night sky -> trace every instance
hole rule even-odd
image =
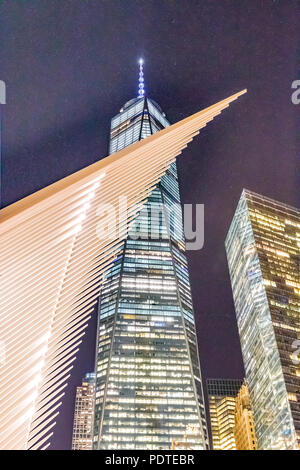
[[[205,245],[201,251],[188,254],[203,377],[243,377],[243,370],[224,246],[224,240],[243,187],[296,206],[300,206],[298,147],[300,105],[293,105],[291,101],[291,83],[299,77],[300,3],[296,1],[246,0],[135,0],[7,0],[0,3],[0,78],[7,84],[7,104],[3,109],[3,144],[2,148],[3,204],[7,205],[107,155],[110,118],[117,113],[122,105],[137,94],[137,61],[140,56],[145,58],[146,93],[161,105],[171,123],[175,122],[244,88],[249,91],[203,130],[178,161],[182,203],[205,203]],[[95,321],[94,315],[77,360],[56,427],[51,449],[70,449],[75,389],[84,373],[93,369]]]

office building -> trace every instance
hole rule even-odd
[[[236,450],[235,435],[234,436],[235,422],[236,397],[243,382],[241,379],[207,379],[207,387],[209,402],[209,409],[213,450]]]
[[[96,398],[94,444],[94,449],[170,449],[173,441],[183,441],[190,426],[197,430],[189,435],[189,445],[196,449],[205,449],[208,445],[204,403],[195,326],[183,232],[177,169],[174,161],[151,193],[119,251],[116,260],[107,274],[100,296],[99,312]],[[111,122],[110,151],[115,152],[170,125],[159,105],[145,95],[144,88],[139,88],[139,96],[126,103]],[[142,64],[140,64],[140,79],[143,78]]]
[[[84,378],[81,385],[77,387],[76,391],[75,406],[73,426],[72,445],[72,450],[92,450],[93,423],[95,391],[95,373],[87,373]]]
[[[226,249],[239,332],[247,382],[251,399],[258,449],[299,450],[300,430],[300,366],[299,355],[300,319],[300,213],[298,209],[249,191],[244,189],[241,196],[226,239]]]

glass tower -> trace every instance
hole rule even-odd
[[[197,430],[189,437],[189,447],[196,449],[206,449],[208,445],[205,412],[193,311],[183,232],[176,164],[174,162],[151,194],[134,223],[134,235],[130,232],[117,257],[106,276],[102,289],[99,304],[98,333],[96,357],[96,393],[93,449],[171,449],[173,440],[182,440],[190,426]],[[142,68],[140,66],[140,85],[138,98],[130,100],[111,121],[110,153],[115,152],[168,126],[167,118],[157,103],[144,96]],[[160,214],[154,221],[153,212]]]
[[[253,411],[255,428],[259,449],[298,449],[300,438],[300,362],[298,358],[300,330],[300,210],[248,191],[244,190],[235,213],[226,241],[226,248],[234,300],[246,375]]]

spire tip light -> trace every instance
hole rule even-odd
[[[143,66],[144,62],[143,58],[140,58],[138,62],[139,62],[139,71],[138,90],[138,98],[144,98],[145,94],[144,85],[144,79]]]

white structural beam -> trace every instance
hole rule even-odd
[[[169,166],[199,131],[234,100],[243,94],[244,90],[149,137],[37,192],[0,211],[0,449],[38,449],[47,447],[64,389],[84,331],[100,291],[103,275],[115,256],[120,245],[127,234],[128,226],[138,213],[141,207]],[[111,233],[109,238],[100,239],[97,229],[101,215],[98,208],[105,204],[109,204],[118,209],[120,197],[127,198],[128,212],[116,212],[115,221],[120,233]]]

